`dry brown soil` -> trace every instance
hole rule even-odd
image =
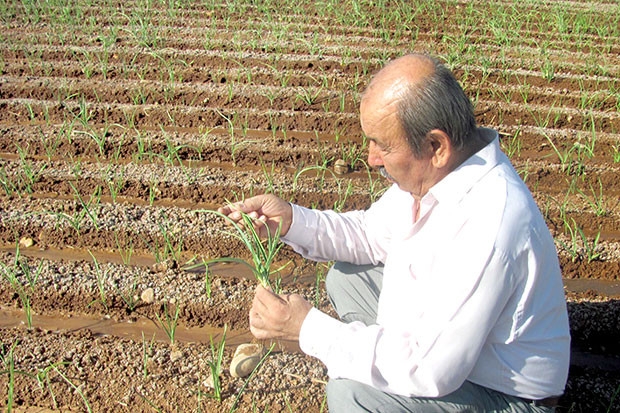
[[[206,277],[203,267],[189,268],[205,259],[223,256],[249,258],[246,250],[226,232],[224,222],[207,212],[226,202],[269,191],[306,206],[347,210],[368,207],[385,185],[378,175],[367,170],[357,110],[360,94],[371,74],[387,60],[410,51],[429,52],[449,62],[475,103],[479,124],[500,130],[503,146],[534,195],[557,242],[565,283],[573,342],[570,378],[558,412],[619,411],[620,355],[620,250],[619,109],[620,41],[591,32],[553,31],[543,16],[557,16],[558,7],[570,18],[580,13],[608,25],[618,10],[617,3],[575,1],[552,4],[507,1],[478,4],[480,17],[496,9],[532,18],[503,44],[486,17],[473,26],[462,24],[470,10],[465,3],[436,2],[436,13],[422,13],[411,21],[379,27],[383,11],[362,1],[358,20],[346,22],[326,7],[282,2],[266,11],[255,5],[185,5],[176,8],[161,2],[130,1],[98,5],[29,7],[30,2],[5,2],[0,29],[0,267],[0,407],[26,411],[229,412],[326,411],[324,395],[325,367],[298,351],[294,343],[278,343],[250,380],[232,378],[227,369],[236,345],[249,340],[247,314],[256,283],[247,269],[238,265],[214,264]],[[299,292],[329,313],[322,282],[327,266],[306,261],[285,247],[279,256],[285,291]],[[215,400],[207,383],[212,357],[210,339],[219,344],[225,325],[227,329],[221,401]],[[174,345],[165,333],[161,322],[180,308]],[[351,168],[344,174],[332,173],[336,159],[347,159]],[[32,328],[27,328],[23,302],[26,297],[32,309]],[[152,288],[153,302],[139,297]],[[555,68],[552,77],[541,61]]]

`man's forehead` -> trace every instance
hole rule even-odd
[[[410,85],[406,78],[400,77],[399,78],[387,79],[381,79],[378,81],[370,84],[363,98],[378,99],[385,101],[398,100]]]

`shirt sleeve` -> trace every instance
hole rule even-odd
[[[352,262],[360,264],[373,262],[370,258],[366,247],[362,246],[366,241],[365,237],[356,234],[363,234],[363,211],[356,211],[340,215],[332,211],[317,211],[292,204],[293,212],[293,222],[288,232],[282,241],[292,246],[294,250],[306,258],[317,261],[340,260]]]
[[[363,211],[359,210],[342,213],[337,213],[333,211],[319,211],[292,204],[293,214],[293,220],[289,230],[282,240],[300,254],[306,258],[318,261],[327,261],[334,260],[347,262],[355,264],[378,264],[384,262],[392,240],[395,236],[393,228],[406,228],[412,223],[411,212],[413,198],[393,186],[376,202],[367,210]],[[395,211],[394,205],[400,205]]]

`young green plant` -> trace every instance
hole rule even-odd
[[[8,375],[6,408],[8,413],[12,412],[14,400],[15,376],[20,372],[15,369],[14,351],[18,343],[17,339],[8,350],[4,350],[4,344],[0,342],[0,365],[5,369],[0,370],[0,374],[6,374]]]
[[[40,262],[36,270],[32,271],[25,257],[22,259],[20,254],[19,245],[17,243],[15,260],[12,266],[6,265],[0,261],[0,271],[2,278],[6,279],[17,294],[22,304],[28,329],[32,327],[32,303],[31,301],[34,290],[42,270],[42,262]],[[19,278],[21,272],[27,283],[23,283]]]
[[[89,307],[95,303],[99,302],[103,306],[106,311],[108,310],[108,303],[105,285],[106,285],[108,277],[108,271],[102,269],[98,261],[89,249],[88,252],[93,260],[95,272],[98,294],[99,298],[94,300],[88,305]]]
[[[220,378],[220,374],[223,369],[223,363],[225,344],[227,329],[227,325],[225,324],[221,339],[218,345],[214,345],[213,336],[210,337],[210,347],[212,359],[207,362],[209,366],[213,385],[213,393],[211,397],[218,401],[222,402],[222,384]]]
[[[224,233],[234,237],[241,241],[251,255],[251,263],[240,258],[234,257],[223,257],[206,260],[205,264],[210,264],[220,262],[232,262],[242,264],[248,266],[252,271],[258,281],[266,288],[270,288],[277,293],[280,291],[280,278],[271,283],[270,276],[273,272],[277,272],[284,267],[279,268],[274,271],[271,268],[277,254],[283,245],[280,241],[279,237],[281,227],[280,226],[272,233],[269,232],[269,228],[266,224],[267,236],[264,240],[260,237],[258,229],[255,226],[255,220],[247,214],[241,212],[241,223],[238,223],[229,217],[217,211],[211,210],[202,210],[205,212],[213,214],[226,220],[233,229]]]
[[[156,313],[156,317],[160,326],[164,331],[169,339],[171,344],[175,344],[175,335],[179,317],[180,313],[180,306],[177,302],[175,305],[175,311],[172,315],[166,303],[164,301],[163,308],[164,312],[163,317]]]
[[[601,233],[600,228],[591,243],[583,230],[577,223],[574,218],[571,218],[572,222],[572,226],[566,221],[564,226],[569,235],[570,245],[558,239],[558,243],[570,254],[572,262],[576,262],[581,259],[585,259],[588,263],[600,259],[601,255],[601,251],[599,245],[599,241]]]
[[[38,384],[40,390],[43,391],[47,388],[52,400],[52,405],[54,409],[58,409],[56,398],[52,385],[52,380],[50,377],[50,371],[58,368],[58,366],[70,364],[67,362],[59,362],[57,363],[53,363],[42,369],[38,369],[35,377]]]
[[[130,284],[124,289],[114,284],[115,289],[125,304],[127,309],[131,314],[135,310],[138,303],[138,296],[136,295],[137,285],[137,280],[134,275]]]
[[[148,370],[149,362],[149,357],[151,357],[153,353],[153,347],[155,340],[155,335],[154,333],[149,343],[145,340],[144,332],[142,332],[142,375],[145,380],[149,374]]]
[[[54,366],[53,369],[73,390],[77,394],[81,397],[82,401],[83,401],[86,412],[91,413],[92,409],[86,397],[81,389],[82,387],[75,384],[70,380],[70,378],[59,370],[58,366]]]
[[[75,193],[75,197],[79,202],[82,207],[82,212],[78,215],[82,217],[86,214],[90,219],[96,232],[99,230],[98,216],[101,202],[101,187],[97,186],[94,192],[90,197],[90,199],[86,202],[82,197],[75,185],[69,181],[68,183]]]

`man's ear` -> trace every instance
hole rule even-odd
[[[449,165],[454,155],[454,149],[448,135],[443,130],[435,129],[430,131],[427,135],[428,142],[430,143],[432,154],[431,163],[432,161],[434,167],[438,169],[444,168]]]

